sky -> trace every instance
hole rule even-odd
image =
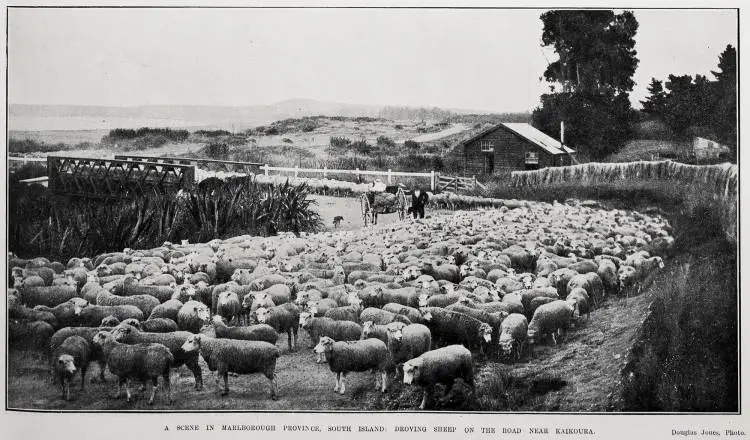
[[[556,58],[551,50],[541,48],[541,10],[375,9],[124,9],[9,9],[8,100],[15,104],[132,106],[145,105],[206,105],[237,106],[269,104],[287,99],[302,98],[341,103],[422,106],[502,112],[529,111],[539,105],[539,96],[549,88],[540,78],[548,62]],[[664,79],[670,74],[710,74],[727,43],[737,47],[737,16],[734,10],[635,10],[639,25],[636,48],[640,61],[631,100],[637,108],[651,78]]]

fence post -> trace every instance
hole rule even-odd
[[[360,183],[361,183],[360,171],[358,167],[355,169],[355,173],[357,178],[357,182]]]
[[[323,177],[324,179],[327,178],[327,165],[324,165],[323,172]]]
[[[388,169],[387,179],[389,184],[391,184],[392,180],[392,173],[391,169]]]
[[[268,164],[266,164],[260,168],[265,170],[265,176],[269,176]]]
[[[477,182],[476,175],[473,175],[473,181],[474,179],[473,188],[475,189],[477,185]]]
[[[297,177],[298,179],[298,174],[299,166],[295,166],[294,175],[295,180]]]
[[[431,192],[435,193],[435,172],[433,169],[431,172]]]

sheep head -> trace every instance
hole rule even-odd
[[[199,334],[195,334],[188,337],[187,339],[181,347],[182,350],[187,353],[200,350],[203,335]]]
[[[76,371],[76,368],[74,362],[74,358],[69,354],[61,354],[57,360],[56,371],[63,375],[67,378],[72,378]]]
[[[365,339],[369,338],[370,333],[373,331],[374,322],[372,321],[367,321],[363,323],[362,338],[360,339]]]
[[[401,342],[403,336],[402,329],[403,328],[395,327],[388,327],[387,330],[388,339],[393,340],[397,342]]]
[[[319,343],[314,347],[314,352],[319,354],[331,351],[334,341],[331,337],[322,336],[319,341]]]
[[[299,316],[299,327],[301,328],[305,328],[308,324],[313,314],[309,312],[301,312]]]
[[[141,326],[139,321],[137,319],[133,318],[128,318],[121,322],[118,326],[123,329],[127,329],[128,328],[124,326],[131,326],[137,330],[141,330]],[[129,332],[124,332],[127,333]]]
[[[479,328],[478,333],[479,331],[479,336],[484,339],[484,341],[488,343],[491,341],[492,335],[492,329],[490,325],[486,323],[482,323]]]
[[[403,370],[403,380],[404,384],[411,384],[417,381],[420,377],[421,370],[423,366],[423,360],[419,358],[415,358],[408,361],[404,363]]]
[[[266,322],[270,315],[270,310],[264,307],[259,307],[255,312],[257,319],[259,323],[266,323]]]

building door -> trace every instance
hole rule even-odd
[[[487,174],[493,174],[494,170],[494,155],[490,154],[485,154],[484,157],[485,157],[484,162],[484,173]]]

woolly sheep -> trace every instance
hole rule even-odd
[[[77,316],[77,321],[79,325],[86,327],[91,327],[98,326],[104,318],[111,315],[122,321],[129,318],[133,318],[140,321],[144,319],[143,312],[135,306],[129,305],[105,306],[93,305],[88,305],[84,306],[78,305],[75,306],[75,312]]]
[[[423,261],[420,267],[422,274],[428,275],[432,276],[435,280],[446,280],[455,283],[459,283],[461,278],[460,276],[458,267],[453,264],[445,264],[437,266],[432,263],[427,261]]]
[[[514,313],[507,316],[500,325],[500,334],[498,341],[500,347],[504,355],[519,360],[527,338],[528,326],[528,319],[523,315],[518,313]]]
[[[195,301],[187,301],[180,309],[177,315],[177,322],[179,330],[187,331],[194,333],[198,333],[203,325],[207,324],[210,318],[210,310],[205,304]]]
[[[402,327],[387,327],[387,346],[390,353],[392,362],[396,365],[401,364],[409,360],[417,357],[431,349],[432,341],[431,332],[427,326],[420,324],[412,324]]]
[[[554,343],[557,344],[557,336],[562,335],[569,325],[574,313],[574,309],[570,304],[563,300],[556,301],[542,305],[536,310],[528,326],[527,338],[530,344],[534,344],[547,334],[551,335]]]
[[[200,352],[207,364],[210,371],[217,371],[217,385],[221,377],[225,383],[220,395],[227,395],[229,391],[228,382],[228,376],[230,372],[238,374],[248,374],[261,373],[271,381],[271,396],[272,400],[277,400],[277,385],[275,375],[276,363],[280,353],[277,347],[268,342],[230,339],[216,339],[207,337],[203,335],[191,335],[181,347],[186,352]]]
[[[411,321],[404,315],[394,313],[381,309],[369,307],[360,312],[355,320],[355,321],[362,322],[371,321],[376,324],[383,325],[396,321],[397,322],[402,322],[406,324],[411,324]]]
[[[361,302],[355,301],[350,301],[350,305],[338,307],[331,309],[326,312],[324,316],[336,320],[346,320],[356,322],[360,322],[360,314],[362,310]]]
[[[70,383],[75,375],[76,371],[80,371],[81,379],[81,390],[83,391],[85,383],[85,377],[89,362],[91,361],[91,348],[89,342],[81,336],[74,335],[67,338],[58,346],[54,352],[53,357],[55,364],[55,372],[61,384],[63,398],[70,401]]]
[[[216,338],[264,341],[275,345],[278,340],[279,334],[270,326],[266,324],[259,324],[248,326],[227,326],[222,317],[216,314],[212,319],[211,323],[215,331]]]
[[[116,398],[120,398],[122,385],[126,388],[127,401],[131,403],[131,394],[129,386],[131,378],[152,383],[152,389],[148,404],[152,406],[158,386],[158,379],[161,375],[168,405],[172,403],[170,376],[170,369],[175,358],[167,347],[158,343],[148,343],[132,345],[128,345],[118,341],[122,336],[116,328],[112,333],[101,330],[93,339],[94,344],[99,345],[102,349],[110,372],[118,377],[118,385]]]
[[[419,409],[426,409],[432,405],[435,384],[442,384],[446,386],[446,390],[452,389],[454,383],[457,378],[461,378],[466,384],[474,388],[474,368],[471,353],[467,348],[461,345],[451,345],[438,349],[429,351],[415,358],[404,363],[403,372],[403,380],[405,384],[422,386],[423,390],[423,397]]]
[[[325,353],[330,368],[337,376],[334,391],[344,395],[345,389],[345,375],[350,372],[361,372],[371,370],[379,373],[381,385],[379,386],[377,374],[375,382],[376,388],[380,388],[383,393],[387,388],[387,369],[391,363],[390,355],[386,344],[378,339],[369,339],[353,341],[335,341],[328,337],[321,337],[319,342],[314,349],[316,353]]]
[[[232,322],[234,318],[239,318],[243,310],[243,307],[236,292],[230,291],[220,292],[217,302],[216,309],[217,315],[227,320],[227,322]],[[247,295],[245,299],[250,298]]]
[[[51,307],[59,305],[79,296],[76,288],[69,286],[56,286],[28,287],[23,286],[18,288],[18,294],[20,302],[29,307],[40,305]]]
[[[160,303],[158,299],[150,295],[135,295],[126,297],[114,295],[102,289],[97,295],[96,302],[97,305],[106,306],[127,305],[131,305],[135,306],[142,311],[144,316],[149,316],[155,307],[159,305]]]
[[[374,323],[373,321],[365,321],[362,326],[362,330],[359,339],[377,338],[387,344],[388,340],[388,329],[396,329],[405,327],[407,324],[395,321],[384,325]]]
[[[274,328],[279,334],[287,333],[288,339],[288,345],[291,352],[296,351],[300,311],[298,307],[292,303],[286,303],[268,309],[261,307],[255,311],[258,322],[267,324]]]
[[[193,374],[195,382],[194,388],[198,391],[203,390],[203,380],[197,352],[185,352],[182,348],[182,346],[192,333],[184,331],[178,331],[166,333],[152,333],[139,330],[132,326],[125,323],[122,323],[114,328],[121,336],[120,341],[129,344],[157,343],[166,346],[174,357],[172,368],[178,368],[184,364]]]
[[[396,303],[388,303],[383,306],[382,310],[404,316],[413,323],[422,323],[423,320],[421,312],[417,308],[403,305]]]
[[[143,332],[158,333],[164,333],[175,332],[179,330],[177,323],[173,320],[168,318],[150,318],[140,323],[140,328]]]
[[[13,319],[8,321],[8,339],[10,347],[23,349],[27,349],[32,347],[37,348],[44,348],[55,331],[49,323],[42,321],[21,321]]]
[[[47,310],[40,310],[36,308],[33,309],[16,303],[15,305],[8,304],[8,317],[11,319],[29,321],[42,321],[47,323],[54,328],[59,328],[58,318],[51,312]],[[41,305],[36,307],[42,307]]]
[[[148,319],[165,318],[170,319],[176,322],[179,311],[183,305],[180,301],[176,300],[169,300],[157,306],[153,309],[151,313],[148,317]]]
[[[589,301],[589,297],[585,290],[581,288],[576,288],[571,291],[566,298],[566,301],[574,307],[574,312],[573,321],[577,320],[580,315],[585,314],[589,318],[590,314]]]
[[[446,344],[459,343],[471,348],[479,348],[483,350],[484,346],[491,342],[492,338],[492,329],[489,325],[469,316],[456,312],[434,307],[422,308],[424,318],[427,326],[432,332],[433,340]]]

